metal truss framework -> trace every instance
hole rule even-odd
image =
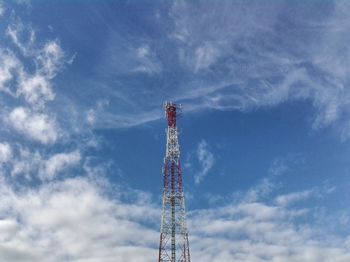
[[[163,197],[163,205],[161,221],[161,227],[159,251],[159,255],[158,262],[190,262],[190,257],[188,236],[185,213],[185,204],[182,180],[182,175],[180,161],[180,149],[178,141],[178,132],[176,122],[179,111],[181,108],[180,106],[170,102],[166,102],[164,106],[166,117],[168,122],[167,133],[166,155],[164,159],[163,176],[164,180]]]

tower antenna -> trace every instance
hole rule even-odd
[[[178,141],[177,118],[181,112],[181,105],[169,102],[165,102],[164,105],[165,114],[168,126],[166,131],[167,135],[166,154],[164,159],[163,176],[164,181],[163,188],[163,206],[162,210],[161,223],[159,251],[159,257],[158,262],[190,262],[190,258],[188,234],[186,222],[185,203],[183,188],[181,167],[180,162],[180,149]]]

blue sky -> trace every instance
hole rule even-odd
[[[99,261],[156,261],[161,209],[162,178],[161,171],[165,149],[165,122],[162,105],[165,100],[183,104],[183,113],[179,121],[180,141],[192,260],[206,262],[226,261],[253,262],[341,262],[350,261],[349,161],[350,147],[350,93],[349,2],[343,1],[215,1],[0,1],[0,123],[0,261]]]

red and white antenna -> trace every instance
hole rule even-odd
[[[164,181],[163,196],[163,205],[161,221],[161,226],[159,252],[159,257],[158,262],[190,262],[190,257],[188,235],[186,222],[185,205],[182,180],[182,175],[180,161],[180,149],[178,141],[177,118],[181,112],[181,105],[176,104],[169,102],[164,103],[165,114],[168,123],[167,132],[166,154],[164,159],[163,176]]]

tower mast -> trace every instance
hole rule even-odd
[[[190,257],[188,235],[186,223],[184,193],[183,191],[182,176],[180,161],[180,149],[178,141],[177,118],[182,106],[167,101],[164,105],[165,113],[168,125],[166,131],[167,135],[166,154],[164,159],[163,176],[164,181],[163,188],[163,205],[161,221],[161,226],[159,252],[158,262],[190,262]]]

